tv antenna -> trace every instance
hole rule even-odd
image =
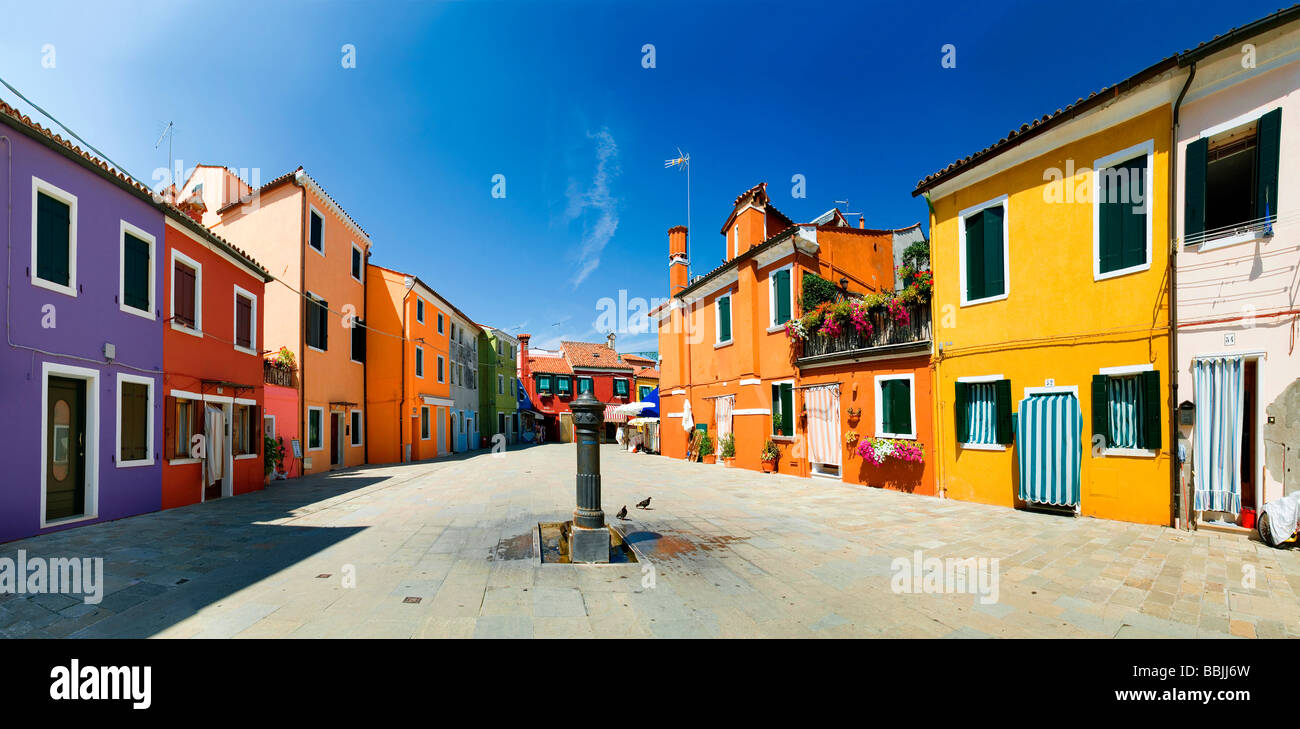
[[[690,280],[689,265],[690,258],[689,253],[689,235],[691,231],[690,214],[690,163],[691,159],[689,153],[684,153],[678,146],[677,151],[677,157],[665,161],[665,168],[678,167],[682,168],[686,174],[686,219],[687,235],[686,239],[687,273],[687,279]]]
[[[168,141],[168,153],[169,159],[168,170],[168,174],[171,175],[174,166],[173,145],[175,126],[173,121],[168,121],[165,126],[160,136],[155,144],[157,150],[165,137]],[[174,186],[177,180],[172,180]]]
[[[860,212],[847,212],[841,211],[841,215],[845,216],[846,219],[855,215],[860,217],[864,214]],[[844,200],[837,200],[833,201],[837,207],[841,206],[847,207],[850,201],[846,199]]]

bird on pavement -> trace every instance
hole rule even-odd
[[[651,501],[651,497],[647,497],[647,498],[640,502],[636,504],[637,508],[645,509],[648,508]]]
[[[617,512],[616,517],[619,519],[626,519],[627,509],[626,505],[623,505],[621,509]]]

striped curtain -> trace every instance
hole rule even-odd
[[[1108,382],[1108,413],[1109,441],[1105,446],[1116,448],[1139,448],[1139,429],[1145,421],[1144,400],[1140,381],[1138,377],[1111,377]]]
[[[1019,402],[1019,411],[1014,418],[1019,466],[1019,496],[1023,501],[1063,506],[1077,506],[1080,502],[1080,464],[1082,452],[1082,417],[1077,398],[1069,393],[1030,395]]]
[[[1207,358],[1193,361],[1194,398],[1196,406],[1194,440],[1194,502],[1196,510],[1210,510],[1239,513],[1241,505],[1241,462],[1243,383],[1244,366],[1242,357]]]
[[[995,387],[994,383],[972,383],[968,390],[968,401],[966,414],[968,438],[965,442],[969,444],[993,444],[997,442],[997,420]]]
[[[720,454],[721,443],[726,436],[732,432],[732,416],[734,409],[735,396],[726,396],[714,399],[715,409],[715,417],[717,441],[718,445],[716,451]]]
[[[804,401],[808,415],[807,424],[810,462],[839,466],[841,461],[839,385],[830,385],[810,388],[804,390]]]

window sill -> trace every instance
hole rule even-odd
[[[1101,281],[1120,277],[1136,273],[1146,272],[1150,270],[1150,260],[1145,263],[1138,265],[1106,272],[1101,272],[1098,268],[1094,273],[1094,281]]]
[[[234,344],[233,349],[238,352],[256,356],[258,353],[253,350],[249,348],[245,348]]]
[[[170,327],[174,330],[200,338],[204,337],[202,331],[194,328],[178,324],[173,321]]]
[[[168,461],[170,465],[189,465],[202,463],[202,459],[190,458],[173,458]]]
[[[307,347],[308,350],[317,352],[322,353],[327,353],[327,350],[319,348],[313,345],[308,344]]]
[[[959,448],[963,450],[994,451],[1007,451],[1007,446],[1003,444],[963,443],[959,443]]]
[[[150,321],[154,320],[155,316],[152,310],[152,302],[149,310],[142,310],[135,307],[124,304],[119,304],[120,311],[124,313],[131,314]]]
[[[1148,458],[1155,458],[1158,454],[1158,450],[1138,448],[1110,448],[1102,450],[1100,457],[1125,457]]]
[[[797,436],[786,436],[770,435],[769,437],[776,442],[793,442],[797,440]]]
[[[734,340],[728,340],[724,341],[718,342],[713,345],[714,350],[730,346],[734,343]]]
[[[785,328],[784,324],[779,325],[775,325],[768,328],[766,330],[767,333],[772,334],[770,333],[784,332]]]
[[[95,519],[98,518],[97,514],[85,514],[47,521],[42,517],[40,529],[66,525]]]
[[[75,282],[71,285],[63,285],[52,282],[33,276],[31,282],[34,286],[65,295],[73,298],[77,298],[77,293],[75,287]]]
[[[914,433],[910,434],[896,434],[880,432],[875,435],[874,437],[898,440],[909,440],[916,441],[917,437]]]
[[[116,465],[117,468],[130,468],[154,465],[154,459],[145,459],[143,460],[139,460],[119,462]]]
[[[252,459],[258,457],[258,454],[254,453],[250,454],[245,454],[235,455],[232,459],[238,461],[243,460],[247,460]]]
[[[1270,239],[1274,236],[1271,232],[1263,230],[1253,230],[1219,238],[1209,239],[1187,244],[1185,248],[1199,252],[1205,252],[1249,242],[1253,242]]]
[[[962,300],[960,306],[966,307],[1006,300],[1009,294],[1005,293],[998,296],[984,298],[973,300]]]

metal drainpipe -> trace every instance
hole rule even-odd
[[[398,401],[399,431],[399,463],[406,463],[405,427],[410,427],[404,425],[407,421],[404,413],[407,401],[406,380],[406,352],[408,344],[406,301],[414,286],[407,289],[401,301],[401,362],[401,383]]]
[[[1171,492],[1177,505],[1174,514],[1175,521],[1183,531],[1190,530],[1191,512],[1185,488],[1180,488],[1182,466],[1177,457],[1178,415],[1179,410],[1178,387],[1177,306],[1176,289],[1177,271],[1176,263],[1180,241],[1176,233],[1176,200],[1178,160],[1177,149],[1180,106],[1195,76],[1196,64],[1194,59],[1190,65],[1188,77],[1173,107],[1171,128],[1170,171],[1168,206],[1168,222],[1170,243],[1168,256],[1169,276],[1169,328],[1171,404],[1170,408]]]
[[[305,339],[306,319],[306,296],[299,296],[300,313],[299,318],[300,341],[299,382],[299,433],[303,447],[304,456],[300,463],[300,476],[305,476],[305,461],[309,440],[306,421],[306,409],[305,364],[307,351]],[[309,228],[307,194],[307,189],[296,174],[292,182],[301,189],[300,242],[300,274],[299,287],[305,295],[306,290],[305,253]]]
[[[366,350],[363,362],[363,395],[360,407],[363,413],[363,429],[367,427],[369,422],[368,403],[368,379],[367,375],[369,355],[368,346],[368,330],[363,330],[363,346]],[[362,316],[363,323],[368,321],[368,271],[370,252],[367,248],[363,259],[362,280],[363,285]],[[365,465],[370,463],[369,452],[370,439],[363,434],[363,457]]]

